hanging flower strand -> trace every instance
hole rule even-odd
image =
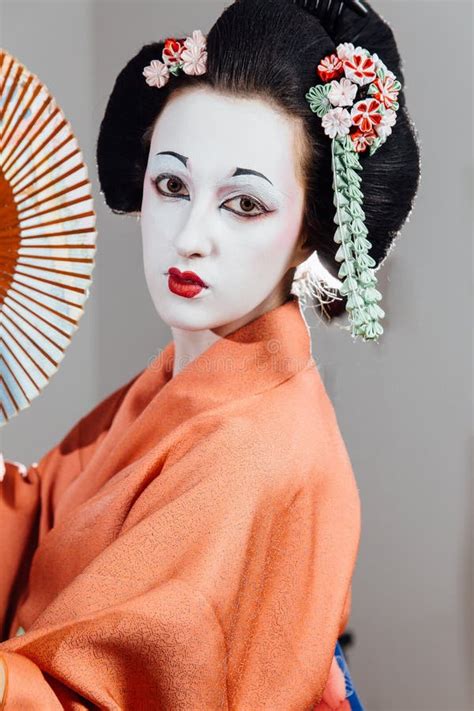
[[[311,87],[305,96],[312,111],[320,117],[324,132],[332,139],[331,148],[335,212],[334,221],[337,225],[334,240],[339,246],[335,259],[341,263],[338,275],[342,282],[339,292],[347,298],[347,308],[352,336],[376,341],[384,331],[379,321],[386,315],[377,302],[382,298],[376,287],[377,281],[374,271],[375,261],[368,253],[372,245],[367,237],[368,231],[364,221],[363,194],[360,188],[362,167],[358,155],[368,150],[371,157],[388,138],[395,123],[401,84],[378,56],[361,47],[356,47],[351,43],[340,43],[335,52],[323,58],[317,68],[317,74],[324,83]]]

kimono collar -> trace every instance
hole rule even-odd
[[[213,343],[172,378],[175,350],[173,340],[150,362],[149,369],[158,371],[165,382],[163,386],[174,390],[174,394],[188,398],[196,384],[205,394],[209,394],[214,390],[217,379],[220,384],[219,388],[226,399],[249,393],[256,393],[276,385],[308,366],[311,359],[311,341],[309,331],[297,300],[291,300],[267,312]]]
[[[169,342],[142,373],[143,384],[149,385],[156,394],[161,408],[166,406],[167,417],[173,409],[176,420],[193,416],[206,409],[213,408],[235,399],[257,394],[278,385],[314,363],[312,358],[310,333],[297,299],[292,299],[260,316],[215,342],[174,376],[172,375],[175,352],[174,341]]]
[[[138,459],[157,446],[166,448],[165,438],[169,435],[178,436],[177,427],[202,413],[273,388],[306,368],[315,366],[311,351],[310,333],[297,299],[292,299],[260,316],[215,342],[173,377],[174,341],[170,341],[124,389],[125,393],[106,438],[97,455],[100,459],[101,478],[108,478]],[[98,461],[93,458],[88,466],[97,470]],[[84,436],[87,437],[87,423],[84,423]]]
[[[191,435],[193,426],[197,437],[201,431],[198,416],[215,418],[219,425],[223,424],[230,410],[241,407],[239,401],[272,389],[306,369],[312,367],[319,378],[318,370],[312,357],[310,332],[298,302],[295,298],[267,312],[213,343],[173,377],[174,341],[170,341],[134,378],[110,395],[80,421],[79,448],[90,447],[94,450],[79,476],[61,500],[61,515],[67,515],[68,510],[88,500],[106,484],[116,482],[137,472],[137,480],[157,475],[172,450]]]

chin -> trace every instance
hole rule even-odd
[[[204,305],[200,299],[186,299],[170,292],[165,296],[161,295],[153,300],[156,310],[162,321],[170,327],[177,328],[188,331],[198,331],[206,329],[213,328],[213,324],[216,320],[216,315],[214,310],[207,305]],[[197,304],[196,301],[201,301],[201,304]]]

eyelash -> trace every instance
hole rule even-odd
[[[229,211],[245,219],[255,219],[263,216],[271,211],[264,206],[256,199],[248,195],[242,194],[229,199],[227,202],[240,198],[247,198],[256,206],[260,208],[262,212],[255,214],[247,214],[227,208]],[[187,196],[180,195],[176,193],[167,193],[158,188],[158,183],[165,178],[177,180],[182,185],[184,185],[183,180],[172,174],[163,173],[152,179],[152,182],[157,192],[164,197],[168,197],[175,198],[175,197],[182,198]]]

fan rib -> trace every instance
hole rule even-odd
[[[10,285],[10,290],[14,291],[25,296],[25,294],[19,289],[17,285],[21,285],[24,289],[32,292],[37,294],[46,296],[50,299],[74,308],[81,308],[76,302],[70,301],[59,296],[36,288],[17,279]],[[69,289],[65,288],[64,290],[66,291]]]
[[[21,66],[18,66],[14,78],[4,102],[4,110],[1,114],[2,121],[5,114],[4,112],[9,105],[12,96],[13,96],[16,85],[18,81],[19,76],[22,74],[22,70]]]
[[[30,354],[21,344],[15,336],[11,333],[6,324],[2,319],[1,326],[15,343],[20,351],[21,350],[24,355],[25,360],[28,358],[32,365],[40,371],[45,378],[48,378],[48,375],[39,364],[34,361]],[[20,363],[22,365],[24,373],[26,374],[35,388],[39,390],[39,386],[33,378],[28,370]],[[12,324],[20,331],[23,331],[16,324]],[[32,340],[26,335],[28,334],[23,334],[27,340]],[[12,320],[8,317],[8,321]]]
[[[44,130],[43,133],[45,134],[45,138],[41,144],[36,148],[32,154],[28,155],[28,163],[37,156],[36,155],[42,151],[45,145],[49,142],[61,131],[63,127],[67,126],[67,122],[64,120],[55,127],[52,133],[48,134]],[[50,122],[49,118],[43,125],[40,129],[41,130]],[[37,134],[35,134],[30,141],[30,146],[35,139]],[[56,114],[51,114],[51,118]]]
[[[5,300],[4,302],[4,306],[11,310],[14,314],[36,331],[46,340],[58,349],[63,350],[60,346],[37,325],[24,315],[22,315],[20,311]],[[18,302],[8,294],[8,299],[13,301],[27,312],[31,314],[46,325],[57,332],[61,336],[67,339],[70,337],[70,333],[61,329],[33,312],[22,304]],[[36,347],[39,347],[36,342]]]
[[[3,311],[3,316],[8,319],[8,321],[12,323],[32,345],[35,349],[39,350],[46,359],[50,361],[53,366],[58,367],[60,360],[56,361],[43,349],[39,346],[37,342],[33,341],[31,337],[18,324],[13,321],[9,315]],[[40,365],[36,362],[32,361],[37,368],[42,372],[45,377],[48,377],[48,373],[44,372]],[[33,326],[25,319],[24,320],[33,328],[31,329],[38,331],[43,337],[44,335],[39,330]],[[55,343],[51,341],[52,345],[53,345],[62,351],[62,349]],[[51,340],[46,337],[45,336],[46,340]],[[5,327],[5,324],[2,325]]]
[[[80,218],[90,217],[95,215],[94,211],[87,211],[89,212],[80,213],[71,215],[46,222],[41,222],[41,227],[49,226],[54,224],[68,222],[68,221],[77,220]],[[36,225],[29,227],[24,227],[23,224],[20,224],[22,232],[22,241],[34,238],[34,235],[24,235],[23,233],[27,230],[37,229],[38,225]],[[43,235],[39,234],[38,237]],[[61,208],[64,206],[62,204]]]
[[[4,168],[5,172],[9,170],[12,161],[15,157],[15,151],[20,149],[21,144],[40,117],[43,112],[53,101],[52,97],[48,97],[43,103],[42,107],[40,109],[35,115],[33,119],[25,128],[23,133],[12,146],[12,151],[5,157]],[[30,137],[28,145],[32,144],[36,138],[59,111],[57,107],[47,118],[44,123],[40,126],[32,137]],[[27,156],[24,163],[20,166],[23,167],[28,161],[30,156]]]
[[[54,170],[71,158],[75,155],[80,155],[80,150],[77,146],[74,150],[65,156],[58,162],[47,167],[46,170],[39,174],[34,176],[29,183],[21,187],[22,191],[27,189],[31,184],[40,179],[49,172]],[[18,185],[22,183],[31,173],[57,152],[63,148],[65,144],[72,140],[72,136],[69,136],[66,140],[59,144],[32,169],[16,182],[10,180],[11,187],[17,192],[18,190]]]
[[[27,90],[31,84],[33,80],[33,76],[31,74],[27,79],[17,100],[16,104],[12,104],[10,115],[3,128],[3,132],[6,134],[10,124],[12,122],[16,112],[21,106],[21,102]],[[18,118],[16,123],[11,130],[12,135],[18,127],[25,116],[28,110],[30,104],[27,104],[22,113]],[[9,137],[8,135],[5,140],[5,143],[8,143]],[[17,83],[16,79],[12,87],[16,87]],[[33,101],[34,97],[33,95],[32,99]]]
[[[36,203],[36,205],[45,203],[57,198],[64,194],[72,191],[78,188],[86,185],[90,187],[90,181],[87,179],[85,179],[74,185],[70,186],[59,192],[42,199]],[[29,199],[40,192],[45,189],[46,185],[39,190],[32,194],[21,199],[16,202],[17,206],[24,202],[25,200]]]
[[[24,214],[33,208],[23,208],[18,212],[21,222],[31,219],[35,217],[38,217],[58,209],[58,205],[56,205],[41,211],[35,211],[34,215],[28,216],[24,216]],[[68,207],[87,200],[91,200],[91,195],[84,195],[73,200],[67,201],[61,204],[61,209]]]
[[[91,274],[84,274],[73,272],[69,272],[52,268],[45,269],[44,266],[33,265],[27,264],[23,264],[31,269],[38,269],[41,271],[47,271],[52,273],[59,274],[69,277],[74,277],[80,279],[86,279],[91,281]],[[46,283],[56,286],[58,282],[55,282],[42,278],[31,275],[16,268],[16,273],[22,274]],[[85,291],[80,289],[80,287],[73,287],[68,284],[68,288],[79,291],[85,293]]]
[[[75,325],[78,321],[78,319],[73,318],[55,310],[51,307],[47,306],[36,299],[29,297],[31,302],[36,304],[45,310],[70,323]],[[11,288],[6,293],[0,287],[0,293],[5,293],[5,296],[9,298],[13,301],[21,306],[38,318],[42,318],[37,314],[33,311],[27,307],[20,301],[12,296],[11,295],[12,292],[16,292],[25,298],[28,298],[17,289]],[[78,311],[82,311],[82,307],[79,305],[74,305]],[[49,323],[45,318],[45,322],[49,324]]]
[[[4,358],[2,353],[1,359],[5,365],[11,376],[15,380],[17,387],[22,393],[28,404],[31,404],[31,401],[17,377],[15,372],[5,358]],[[3,381],[3,376],[0,376],[9,395],[11,400],[17,410],[19,407],[19,403],[17,399],[11,391],[4,380]],[[15,359],[18,364],[18,361],[15,357]],[[10,350],[11,355],[13,355]]]

